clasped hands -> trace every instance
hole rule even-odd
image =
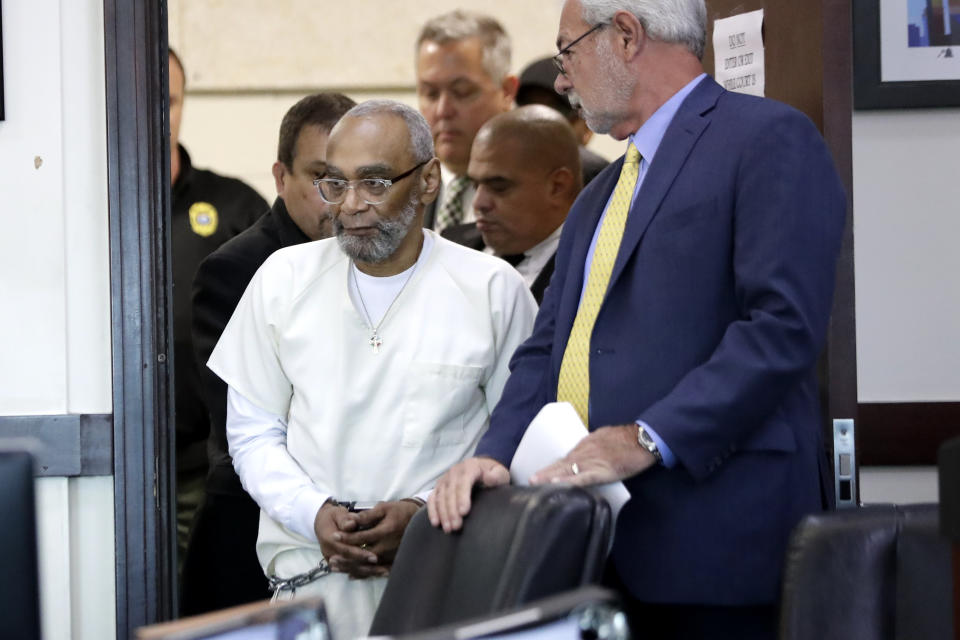
[[[378,503],[372,508],[352,513],[344,507],[332,502],[325,503],[315,517],[314,527],[322,552],[332,571],[347,573],[352,578],[360,579],[387,576],[394,559],[406,526],[419,508],[419,504],[406,500]]]
[[[653,455],[639,444],[637,438],[637,424],[601,427],[585,436],[567,456],[535,473],[530,480],[531,485],[558,483],[579,486],[610,483],[633,476],[652,466],[656,461]],[[504,465],[492,458],[474,457],[454,465],[439,480],[427,503],[430,522],[434,527],[441,527],[448,533],[462,528],[464,518],[470,511],[472,486],[491,487],[510,483],[510,472]]]

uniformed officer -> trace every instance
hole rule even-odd
[[[172,190],[170,231],[171,237],[173,287],[177,497],[177,533],[179,554],[182,561],[194,514],[202,498],[207,467],[206,440],[209,430],[209,418],[200,394],[200,379],[194,359],[191,337],[191,286],[201,260],[227,240],[245,229],[268,209],[268,204],[254,189],[239,180],[194,167],[186,150],[178,141],[185,85],[184,69],[176,53],[170,49],[169,62],[169,81],[171,138],[170,145]]]

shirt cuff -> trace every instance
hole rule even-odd
[[[306,488],[300,491],[294,499],[292,505],[290,527],[296,533],[312,541],[318,541],[314,525],[317,514],[322,506],[331,496],[313,489]]]
[[[656,444],[662,458],[662,465],[667,468],[673,468],[676,464],[676,457],[656,431],[651,428],[648,424],[640,420],[636,420],[637,425],[643,427],[645,431],[649,434]]]

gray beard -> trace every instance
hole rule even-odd
[[[336,236],[340,249],[352,260],[372,264],[381,263],[387,260],[394,254],[409,231],[416,216],[416,199],[414,196],[401,210],[397,217],[386,220],[381,219],[375,225],[379,233],[372,237],[367,238],[344,235],[344,228],[338,216],[332,219],[333,232]]]
[[[590,130],[598,134],[608,134],[615,125],[622,121],[626,112],[632,90],[634,79],[614,62],[610,46],[606,40],[601,40],[597,47],[597,55],[608,64],[605,65],[606,72],[599,77],[600,86],[598,92],[602,94],[605,110],[593,110],[585,108],[581,98],[576,91],[569,91],[568,96],[571,106],[579,109],[582,117]]]
[[[618,120],[618,115],[607,112],[595,113],[585,108],[582,103],[579,96],[573,91],[568,94],[570,103],[575,109],[579,109],[581,116],[590,130],[597,134],[608,134]]]

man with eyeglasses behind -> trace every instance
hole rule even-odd
[[[420,110],[431,127],[437,156],[442,164],[442,190],[434,205],[428,208],[425,217],[426,226],[458,242],[478,249],[484,246],[473,226],[464,227],[475,220],[472,204],[475,192],[466,172],[473,140],[480,127],[493,116],[511,109],[518,85],[517,77],[509,73],[511,50],[509,37],[499,22],[492,17],[462,10],[456,10],[430,19],[422,28],[416,43],[416,84]]]
[[[531,332],[536,306],[521,276],[504,261],[454,244],[421,227],[424,207],[435,199],[441,179],[428,124],[414,109],[393,101],[370,101],[348,111],[328,136],[326,176],[315,181],[323,198],[331,205],[335,238],[282,249],[268,259],[253,278],[207,365],[228,384],[227,435],[235,467],[245,487],[263,510],[257,548],[262,566],[284,597],[319,594],[325,598],[336,637],[348,638],[366,634],[404,529],[446,467],[472,454],[504,386],[513,349]]]

